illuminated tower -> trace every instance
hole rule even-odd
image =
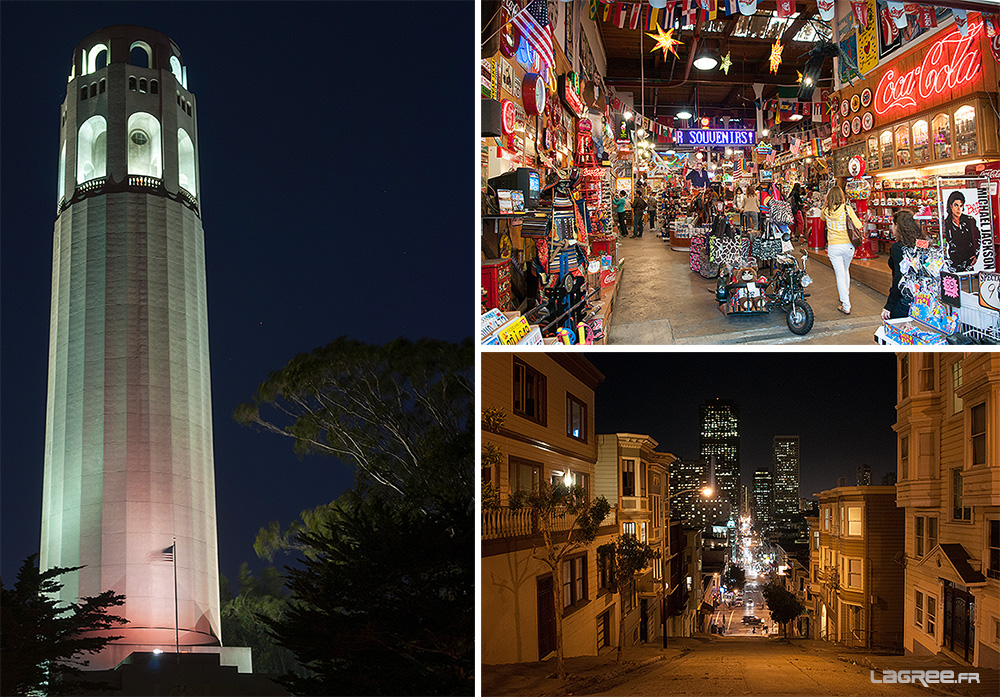
[[[754,515],[757,528],[761,535],[765,537],[772,532],[773,520],[773,480],[770,470],[766,468],[760,468],[755,471],[754,478]]]
[[[727,505],[731,514],[738,515],[739,505],[740,469],[739,440],[739,407],[731,402],[719,399],[713,399],[700,406],[700,455],[703,460],[710,462],[715,455],[715,477],[719,500]]]
[[[776,524],[786,524],[799,513],[799,436],[774,436],[773,441],[774,503],[774,519]]]
[[[91,668],[108,668],[133,650],[173,650],[175,634],[174,569],[166,553],[176,537],[177,606],[180,647],[215,646],[221,643],[204,243],[200,209],[196,98],[187,90],[187,70],[177,46],[164,34],[142,27],[112,26],[89,35],[75,48],[61,117],[57,216],[55,220],[40,567],[86,565],[81,571],[64,576],[63,600],[74,600],[112,589],[127,596],[122,613],[131,623],[113,632],[126,637],[92,661]]]

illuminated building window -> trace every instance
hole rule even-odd
[[[508,482],[510,492],[523,491],[538,491],[541,475],[542,467],[540,463],[510,458],[508,470]]]
[[[926,597],[927,604],[926,609],[926,632],[929,634],[934,635],[935,631],[936,613],[936,597],[928,594]]]
[[[587,409],[586,404],[567,392],[566,401],[566,412],[567,416],[566,433],[570,438],[586,443],[587,441]]]
[[[962,364],[960,360],[956,360],[951,366],[952,379],[951,383],[952,403],[951,401],[952,410],[952,414],[957,414],[962,410],[963,404],[962,398],[957,393],[962,386],[963,382],[962,369]]]
[[[185,189],[196,197],[198,196],[198,189],[196,185],[194,158],[194,144],[191,140],[191,138],[182,127],[177,130],[177,168],[180,185]]]
[[[631,459],[622,459],[622,496],[628,497],[632,497],[636,495],[635,490],[635,461]]]
[[[103,116],[95,115],[81,125],[77,140],[77,151],[76,168],[78,184],[94,179],[106,176],[106,141],[107,123]]]
[[[99,44],[92,48],[87,56],[87,63],[88,69],[86,74],[90,74],[106,67],[108,63],[109,55],[107,45]]]
[[[633,521],[627,521],[622,523],[622,533],[624,536],[633,537],[633,539],[636,535],[636,523]]]
[[[162,177],[162,153],[159,121],[151,114],[144,112],[135,112],[128,119],[128,174],[144,175],[158,178]]]

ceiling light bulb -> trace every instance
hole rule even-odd
[[[643,128],[639,128],[637,132],[639,136],[645,136],[646,134],[645,130]]]
[[[628,109],[626,109],[624,113],[624,118],[627,120],[631,119],[632,115],[632,112]]]
[[[810,77],[806,77],[804,80],[804,84],[806,85],[810,85],[813,83],[813,79]]]
[[[713,56],[708,54],[702,54],[693,61],[694,68],[705,71],[714,69],[719,64],[719,60]]]
[[[703,156],[701,152],[697,152],[696,155],[697,159],[700,160],[704,157]]]
[[[767,137],[769,134],[769,129],[766,128],[762,130],[762,136]]]
[[[677,117],[683,119],[689,119],[693,116],[692,115],[689,111],[685,110],[681,110],[683,111],[678,112]]]

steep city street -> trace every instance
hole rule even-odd
[[[759,636],[712,638],[673,660],[659,661],[624,675],[616,681],[608,681],[576,694],[627,695],[902,695],[927,694],[985,694],[986,685],[960,686],[972,689],[952,692],[910,684],[872,684],[870,667],[860,661],[860,655],[838,652],[813,641],[787,643]]]

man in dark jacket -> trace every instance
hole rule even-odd
[[[647,202],[643,198],[641,189],[637,188],[632,205],[633,215],[633,237],[641,237],[643,230],[643,214],[647,206]]]

